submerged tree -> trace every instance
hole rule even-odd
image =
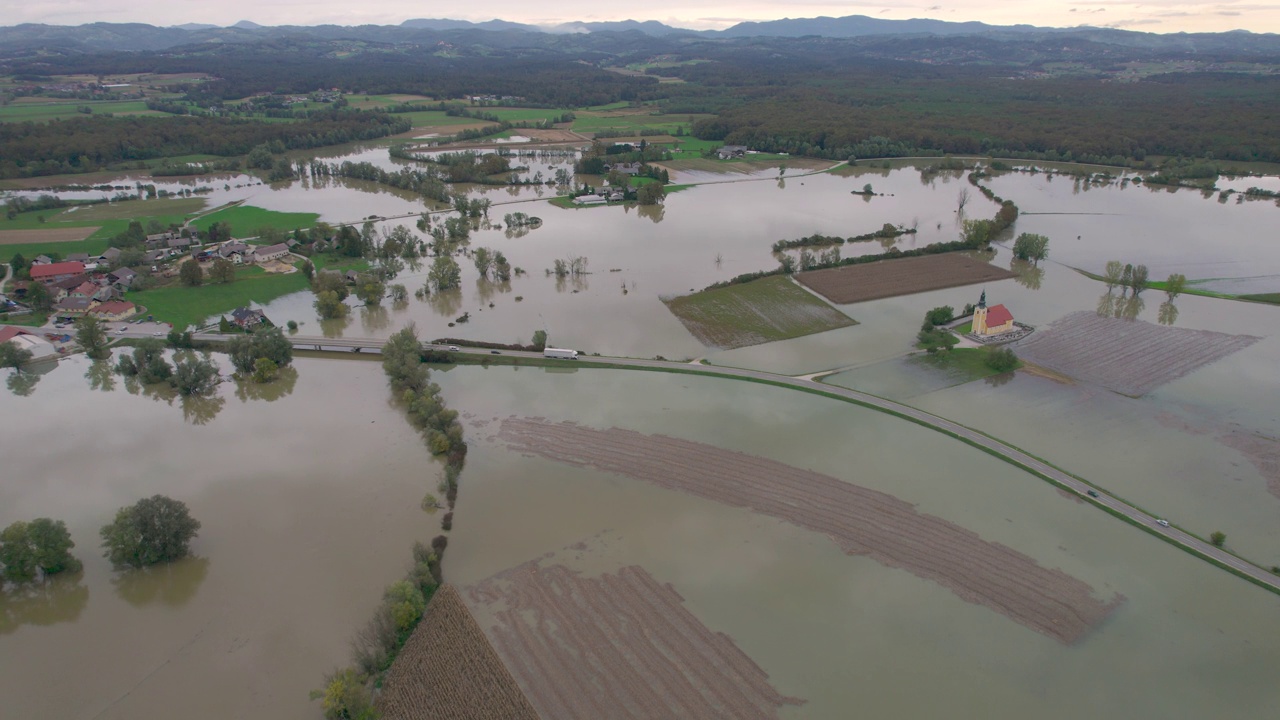
[[[119,509],[113,522],[103,527],[100,532],[103,539],[104,554],[115,566],[140,568],[183,558],[189,554],[189,543],[197,534],[201,524],[191,516],[186,504],[159,494]]]

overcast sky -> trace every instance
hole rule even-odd
[[[857,15],[894,19],[922,17],[956,21],[976,20],[994,24],[1030,24],[1048,26],[1094,25],[1158,32],[1207,32],[1245,29],[1255,32],[1280,32],[1280,5],[1251,0],[1114,2],[1103,0],[958,0],[887,5],[863,0],[655,0],[632,4],[594,0],[556,0],[550,4],[521,0],[493,0],[472,4],[431,0],[372,0],[354,3],[347,0],[219,0],[42,0],[35,2],[0,0],[0,24],[31,22],[70,25],[92,22],[141,22],[156,25],[174,25],[193,22],[227,25],[246,19],[263,25],[366,24],[397,24],[408,18],[451,18],[478,21],[500,19],[537,24],[553,24],[574,20],[658,20],[674,26],[702,29],[727,27],[744,20]]]

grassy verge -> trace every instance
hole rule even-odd
[[[0,324],[37,327],[46,324],[49,317],[49,313],[37,312],[27,314],[17,315],[0,314]]]
[[[1182,294],[1247,302],[1256,302],[1268,304],[1280,304],[1280,293],[1250,294],[1243,294],[1237,295],[1212,291],[1195,287],[1195,282],[1204,282],[1199,280],[1189,280],[1182,290]],[[1079,268],[1071,268],[1080,274],[1096,281],[1106,283],[1105,277]],[[1166,281],[1150,281],[1147,285],[1147,289],[1164,292],[1167,287]]]
[[[126,300],[148,307],[148,312],[159,320],[171,323],[175,328],[196,327],[206,318],[227,313],[253,302],[264,304],[279,297],[309,288],[306,278],[301,272],[288,274],[267,274],[257,267],[254,274],[239,269],[237,280],[227,284],[207,284],[197,287],[176,285],[142,291],[126,293]]]

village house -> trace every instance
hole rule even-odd
[[[145,240],[145,244],[148,249],[155,249],[167,246],[167,242],[177,237],[175,233],[168,231],[162,233],[147,235]]]
[[[118,291],[125,292],[130,289],[137,276],[136,272],[128,268],[120,268],[108,274],[107,279]]]
[[[115,300],[95,304],[87,310],[87,314],[95,316],[105,321],[123,321],[137,313],[137,309],[134,303],[122,300]]]
[[[99,256],[99,262],[111,265],[114,265],[119,259],[122,253],[118,248],[110,247]]]
[[[33,265],[29,270],[31,279],[46,282],[62,280],[85,273],[85,265],[81,262],[66,262]]]
[[[53,308],[55,316],[62,319],[72,319],[84,315],[94,302],[85,298],[78,298],[64,297],[54,303]]]
[[[90,261],[90,256],[86,253],[71,253],[66,256],[65,260],[71,262],[79,262],[87,265]]]
[[[725,160],[733,158],[743,157],[747,152],[746,146],[730,145],[726,145],[717,149],[715,152],[719,159]]]
[[[251,309],[247,307],[241,307],[232,312],[230,322],[237,327],[244,330],[250,330],[262,324],[266,321],[265,315],[261,309]]]
[[[170,250],[180,252],[185,252],[192,246],[193,242],[191,238],[177,236],[167,239],[167,246]]]
[[[615,171],[622,175],[633,176],[640,174],[642,171],[642,164],[638,162],[620,163],[603,166],[608,171]]]
[[[254,252],[254,262],[266,262],[280,259],[289,255],[290,251],[288,246],[283,243],[257,248]]]
[[[241,264],[248,260],[247,256],[250,252],[250,248],[247,244],[236,241],[232,241],[222,245],[216,250],[219,257],[230,260],[234,263]]]
[[[38,256],[32,260],[32,265],[47,265],[53,262],[49,256],[43,254]]]
[[[72,291],[90,279],[88,275],[84,273],[44,284],[50,297],[55,301],[70,296]]]

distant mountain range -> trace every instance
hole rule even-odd
[[[635,38],[693,39],[793,38],[816,36],[835,38],[961,36],[984,36],[1010,38],[1041,38],[1067,36],[1115,45],[1190,52],[1231,52],[1280,55],[1280,35],[1242,32],[1193,34],[1157,34],[1092,27],[1054,28],[1025,25],[1001,26],[977,22],[955,22],[927,19],[891,20],[854,15],[836,18],[825,17],[740,23],[721,31],[698,31],[670,26],[656,21],[572,22],[551,26],[540,26],[497,20],[482,22],[446,19],[412,19],[395,26],[264,26],[245,20],[227,28],[197,22],[167,28],[138,23],[94,23],[77,26],[26,24],[0,28],[0,52],[27,52],[46,48],[70,52],[82,52],[158,50],[204,43],[252,43],[280,38],[404,43],[439,42],[442,34],[501,33],[510,36],[505,42],[519,42],[520,33],[534,33],[542,36],[623,33]],[[482,36],[464,36],[477,41]]]

